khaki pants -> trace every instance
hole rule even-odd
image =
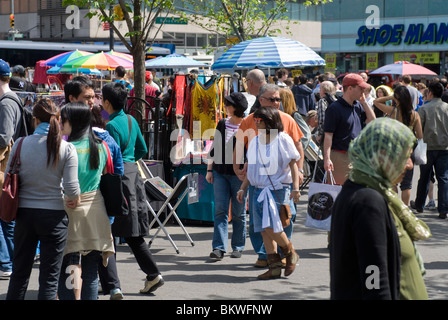
[[[345,182],[348,177],[349,167],[350,162],[348,157],[348,153],[339,152],[332,150],[330,156],[330,158],[333,164],[334,169],[333,174],[336,184],[341,185]],[[327,181],[330,182],[329,178],[327,175]]]

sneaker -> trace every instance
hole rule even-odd
[[[124,297],[120,288],[115,288],[110,291],[110,300],[123,300],[123,296]]]
[[[210,254],[210,257],[213,258],[220,260],[223,258],[224,254],[224,252],[218,249],[214,249]]]
[[[447,217],[447,213],[439,213],[439,218],[442,219],[446,219]]]
[[[242,252],[238,250],[234,250],[231,255],[231,258],[241,258],[242,254]]]
[[[12,271],[1,271],[0,269],[0,279],[5,280],[11,279],[10,278],[10,277],[12,273]]]
[[[416,202],[412,200],[411,199],[410,204],[411,209],[413,209],[417,211],[418,213],[422,213],[423,212],[423,208],[421,209],[417,208],[415,203]]]
[[[424,209],[432,210],[430,209],[435,209],[436,207],[435,202],[434,200],[430,200],[426,206],[425,205]]]
[[[164,284],[164,281],[161,275],[159,275],[152,280],[145,280],[145,284],[143,289],[140,290],[140,293],[151,293],[153,292]]]

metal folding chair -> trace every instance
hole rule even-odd
[[[154,218],[149,227],[151,229],[153,225],[157,222],[159,226],[156,232],[150,240],[148,244],[150,247],[161,230],[163,231],[179,255],[179,249],[166,229],[165,226],[171,217],[174,217],[193,247],[194,243],[184,226],[177,215],[176,210],[177,208],[188,193],[188,176],[186,175],[179,180],[174,188],[171,187],[159,177],[154,177],[153,175],[146,165],[143,160],[139,160],[138,163],[144,181],[147,198],[146,201],[150,211]],[[163,205],[159,208],[157,214],[151,205],[149,199],[153,201],[163,201]],[[167,208],[171,211],[166,216],[162,223],[160,219],[166,208]]]

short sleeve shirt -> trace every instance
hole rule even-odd
[[[251,113],[242,121],[238,130],[235,136],[238,141],[243,141],[246,148],[250,142],[254,137],[258,135],[258,131],[256,127],[255,123],[253,119],[253,113]],[[292,139],[294,143],[296,143],[301,140],[304,135],[296,122],[290,115],[279,110],[280,115],[284,129],[284,132],[289,135]]]
[[[299,161],[300,156],[290,136],[284,132],[280,132],[272,142],[266,145],[259,142],[259,136],[258,136],[250,142],[248,149],[248,166],[247,177],[251,184],[259,188],[262,188],[271,186],[271,180],[275,188],[280,184],[288,184],[292,183],[292,177],[289,165],[292,159],[293,160]]]
[[[356,100],[352,106],[341,97],[339,97],[337,101],[334,102],[325,110],[324,132],[333,133],[332,150],[343,151],[347,151],[352,140],[357,137],[365,125],[366,117],[365,111],[359,102]]]

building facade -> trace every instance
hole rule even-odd
[[[446,1],[439,0],[335,0],[322,8],[322,55],[326,60],[328,70],[338,74],[363,70],[371,71],[383,65],[403,60],[420,64],[432,70],[438,74],[443,75],[448,71],[448,8]]]
[[[110,31],[96,16],[90,19],[85,17],[89,9],[81,8],[77,11],[62,5],[62,0],[0,0],[0,40],[12,39],[9,16],[14,2],[15,32],[14,36],[16,41],[24,40],[68,42],[106,44],[110,42]],[[174,18],[164,25],[155,37],[155,44],[174,44],[176,53],[191,55],[197,54],[198,51],[205,52],[205,48],[210,49],[216,49],[227,45],[225,37],[206,30],[196,25],[191,21],[181,24],[177,23]],[[271,27],[281,31],[278,35],[298,40],[318,52],[321,48],[321,6],[304,7],[303,1],[287,3],[287,16],[292,20],[291,24],[283,19]],[[123,21],[115,23],[124,35],[127,31],[127,24]],[[177,0],[174,6],[180,10],[184,9],[188,12],[183,1]],[[114,40],[116,44],[120,44],[119,38],[115,35]]]

